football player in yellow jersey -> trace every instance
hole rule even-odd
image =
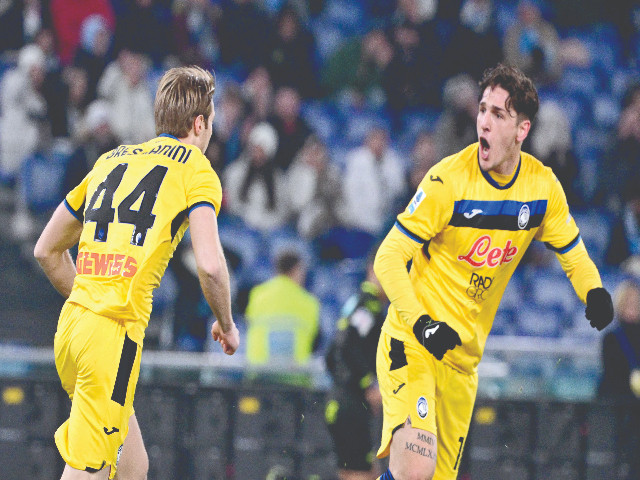
[[[391,302],[377,350],[377,375],[383,399],[383,429],[379,457],[390,455],[389,468],[380,478],[384,480],[451,480],[456,479],[477,390],[477,368],[503,292],[519,261],[533,239],[541,241],[554,251],[580,299],[586,303],[586,316],[599,331],[614,318],[611,297],[602,285],[597,269],[589,257],[567,205],[563,190],[550,168],[520,150],[540,104],[534,84],[516,68],[499,65],[486,72],[482,80],[477,121],[478,142],[436,164],[425,176],[412,200],[385,238],[376,256],[375,271]]]
[[[169,70],[160,81],[155,102],[156,138],[140,145],[123,145],[101,156],[92,170],[56,210],[36,244],[34,254],[53,286],[67,298],[59,319],[54,344],[56,366],[63,386],[72,400],[70,417],[55,433],[56,444],[66,464],[61,479],[103,479],[116,477],[120,479],[147,479],[148,458],[133,408],[133,402],[145,329],[149,321],[153,291],[158,285],[171,256],[189,225],[202,291],[216,318],[211,333],[226,354],[232,355],[239,346],[239,334],[231,315],[229,276],[216,227],[222,194],[220,182],[204,154],[212,134],[214,79],[212,74],[198,67],[182,67]],[[68,249],[77,243],[78,254],[75,265]]]

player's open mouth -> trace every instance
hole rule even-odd
[[[486,160],[488,157],[490,147],[488,142],[484,137],[480,137],[479,139],[480,145],[479,152],[482,160]]]

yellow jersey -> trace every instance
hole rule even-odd
[[[66,196],[65,204],[71,213],[83,223],[76,262],[77,275],[68,301],[79,304],[98,314],[121,320],[125,325],[129,337],[141,345],[152,308],[153,290],[158,286],[173,252],[187,230],[189,212],[200,206],[209,206],[219,213],[222,197],[221,184],[209,161],[196,146],[181,143],[176,137],[162,135],[145,143],[137,145],[123,145],[102,155],[81,183]]]
[[[419,316],[426,313],[436,320],[446,322],[461,336],[462,345],[446,353],[443,361],[459,371],[474,373],[479,362],[496,312],[508,282],[529,244],[535,239],[543,242],[556,252],[580,299],[584,302],[589,289],[601,286],[598,270],[588,256],[580,237],[578,227],[570,214],[563,190],[552,170],[524,151],[514,173],[507,177],[485,172],[478,165],[478,144],[476,143],[436,164],[425,176],[407,208],[397,217],[397,221],[378,252],[376,272],[392,302],[382,330],[401,341],[416,341],[411,328]],[[396,267],[401,251],[403,266],[411,259],[409,275],[410,285],[406,283],[406,273],[390,267],[395,253]]]

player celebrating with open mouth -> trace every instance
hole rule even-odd
[[[377,375],[383,399],[384,420],[379,457],[390,455],[389,468],[380,478],[384,480],[452,480],[456,478],[472,414],[478,383],[477,370],[494,317],[508,282],[529,244],[536,238],[554,251],[580,299],[586,303],[586,316],[599,331],[611,323],[613,312],[611,297],[602,285],[598,270],[589,257],[568,207],[563,189],[550,168],[521,150],[539,106],[537,92],[531,80],[514,67],[499,65],[483,74],[477,120],[478,142],[436,164],[423,179],[413,199],[384,240],[376,256],[375,271],[391,303],[382,331],[377,351]]]

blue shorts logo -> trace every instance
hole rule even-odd
[[[417,412],[419,416],[423,419],[427,416],[428,412],[428,407],[427,400],[422,396],[418,398],[417,405]]]

